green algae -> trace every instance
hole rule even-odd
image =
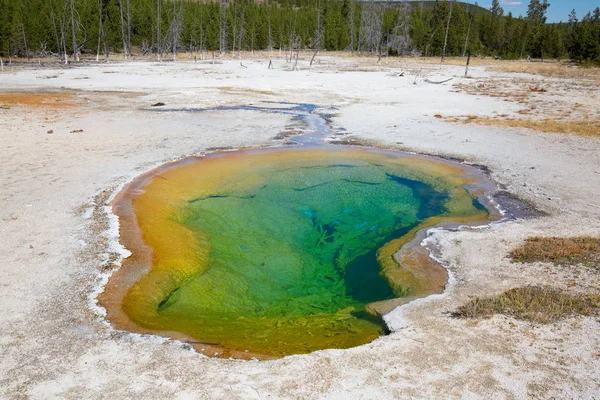
[[[138,201],[138,218],[143,229],[156,221],[162,193],[170,193],[165,235],[146,233],[145,239],[152,244],[164,241],[165,252],[177,247],[178,239],[174,236],[170,245],[168,232],[180,228],[196,241],[186,249],[161,258],[161,246],[153,246],[156,253],[152,270],[129,291],[124,302],[124,310],[137,324],[153,330],[182,332],[202,342],[237,351],[276,356],[304,353],[326,348],[347,348],[366,343],[382,335],[386,329],[382,319],[365,312],[368,303],[414,294],[411,283],[394,282],[382,275],[379,249],[411,232],[433,218],[481,216],[480,205],[460,184],[465,182],[454,175],[426,174],[427,167],[406,165],[397,161],[386,162],[386,157],[365,152],[318,152],[296,151],[282,157],[247,156],[254,161],[229,160],[237,167],[223,167],[223,159],[211,165],[224,168],[222,175],[208,164],[196,171],[212,177],[175,181],[176,169],[162,175],[163,181],[153,181]]]

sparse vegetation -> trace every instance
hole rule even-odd
[[[507,118],[479,118],[475,116],[468,116],[464,117],[447,118],[446,122],[458,122],[511,127],[520,128],[525,128],[548,133],[558,133],[573,134],[581,136],[596,137],[600,137],[600,120],[591,119],[589,120],[560,120],[552,119],[534,120]]]
[[[522,287],[512,289],[492,297],[480,298],[473,298],[466,304],[460,307],[454,315],[460,318],[489,318],[495,314],[501,314],[513,317],[517,319],[543,324],[555,322],[568,317],[578,315],[588,316],[597,314],[600,307],[600,294],[587,294],[571,293],[561,289],[550,287]]]
[[[507,61],[505,62],[495,63],[487,69],[494,71],[531,74],[556,78],[579,79],[588,79],[600,83],[600,69],[596,68],[581,68],[568,64],[556,62],[543,62]]]
[[[523,245],[512,252],[511,256],[514,261],[521,262],[550,262],[562,265],[567,265],[582,264],[600,269],[600,238],[596,238],[588,236],[568,238],[552,237],[532,237],[527,239]]]
[[[499,62],[491,68],[513,72],[526,72],[551,77],[557,77],[561,79],[531,79],[524,77],[515,77],[508,79],[501,77],[479,79],[472,82],[460,82],[454,85],[457,91],[476,96],[487,96],[501,99],[506,102],[518,104],[521,108],[511,114],[495,112],[491,115],[462,115],[445,117],[444,121],[529,129],[542,132],[569,134],[596,138],[600,137],[600,119],[593,102],[574,102],[572,97],[563,95],[567,86],[583,95],[594,97],[600,83],[600,69],[573,68],[557,63],[544,64],[538,63]],[[561,78],[573,80],[568,83]]]

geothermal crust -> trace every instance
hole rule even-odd
[[[483,296],[526,285],[554,285],[576,291],[599,290],[598,272],[580,267],[559,267],[540,263],[523,265],[510,262],[508,253],[530,235],[600,235],[600,140],[592,138],[536,132],[520,129],[445,122],[433,115],[518,115],[519,104],[498,97],[457,92],[453,83],[476,86],[482,82],[511,80],[514,85],[542,84],[557,90],[541,95],[540,113],[549,112],[555,102],[585,103],[598,115],[598,90],[587,90],[589,82],[490,71],[481,66],[469,69],[473,79],[462,79],[463,67],[415,64],[391,60],[389,65],[377,66],[375,60],[323,57],[311,73],[301,61],[299,71],[287,71],[285,60],[275,60],[276,70],[267,69],[268,59],[245,60],[243,70],[237,60],[213,64],[136,62],[59,68],[7,68],[1,73],[0,114],[0,188],[0,249],[0,396],[10,398],[332,398],[592,398],[600,388],[600,323],[596,317],[576,317],[543,327],[501,316],[475,322],[451,318],[449,314],[473,296]],[[282,145],[291,138],[273,139],[303,129],[291,116],[242,110],[193,113],[156,113],[150,105],[162,102],[173,108],[257,104],[263,101],[310,103],[331,107],[331,126],[347,141],[457,158],[487,166],[499,186],[547,212],[547,216],[459,230],[432,229],[424,242],[451,274],[445,293],[417,300],[393,310],[385,317],[392,333],[365,345],[346,350],[326,350],[264,362],[209,358],[192,350],[188,344],[152,335],[133,334],[112,328],[95,299],[110,273],[128,252],[118,244],[118,225],[107,204],[127,182],[165,162],[217,148]],[[440,86],[413,79],[419,69],[433,82],[455,75],[455,80]],[[47,93],[33,101],[18,101],[14,93]],[[405,78],[394,72],[406,70]]]

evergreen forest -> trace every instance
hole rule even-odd
[[[84,54],[104,58],[113,53],[121,53],[126,57],[137,54],[165,56],[179,52],[205,52],[238,54],[243,51],[267,50],[271,51],[328,50],[355,52],[362,54],[436,56],[463,56],[469,54],[510,59],[526,58],[569,59],[587,64],[600,64],[600,8],[580,17],[572,10],[565,23],[546,23],[546,10],[552,5],[546,0],[530,0],[526,16],[516,16],[505,12],[497,0],[487,9],[475,5],[452,0],[418,1],[298,0],[222,0],[218,1],[172,0],[0,0],[0,57],[35,57],[56,56],[67,60],[77,60]]]

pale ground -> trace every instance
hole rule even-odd
[[[600,321],[594,317],[576,317],[548,326],[536,326],[500,316],[478,322],[455,319],[447,315],[469,298],[530,284],[550,284],[580,290],[599,290],[600,274],[583,268],[512,264],[506,254],[529,235],[600,234],[600,140],[506,128],[446,123],[432,116],[516,114],[523,106],[499,97],[458,93],[452,84],[476,85],[494,78],[523,86],[535,81],[562,89],[535,100],[551,109],[553,102],[584,103],[589,113],[598,115],[600,101],[597,88],[575,90],[581,82],[471,69],[472,79],[462,79],[463,67],[396,62],[378,68],[372,60],[322,58],[314,70],[289,71],[284,60],[275,61],[276,70],[268,70],[266,61],[227,61],[221,64],[195,64],[186,60],[175,63],[121,63],[73,68],[6,69],[0,76],[0,91],[71,91],[77,104],[73,109],[14,107],[0,110],[0,397],[15,398],[342,399],[465,398],[598,398],[600,391]],[[169,107],[206,107],[218,105],[256,104],[264,100],[314,103],[338,108],[332,124],[361,140],[411,151],[452,156],[488,166],[499,184],[551,214],[547,217],[455,232],[433,231],[429,242],[438,245],[438,256],[453,276],[446,294],[411,303],[387,315],[393,334],[351,350],[330,350],[265,362],[212,359],[195,353],[180,343],[112,330],[91,300],[102,285],[102,274],[118,256],[114,233],[103,207],[105,200],[136,176],[164,162],[214,147],[282,144],[271,139],[295,124],[287,116],[247,111],[214,111],[202,113],[154,113],[149,106],[161,100]],[[455,76],[453,81],[440,86],[413,79],[420,68],[433,81]],[[405,77],[393,75],[408,65]]]

